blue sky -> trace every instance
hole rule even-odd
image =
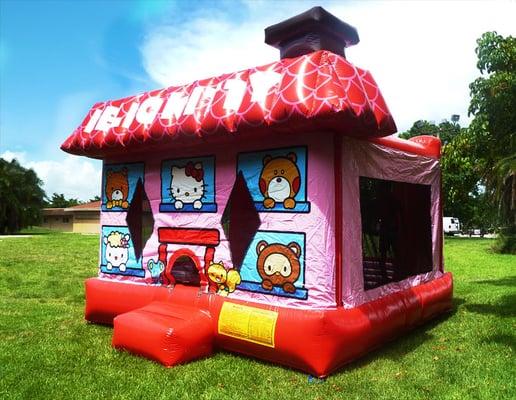
[[[467,125],[468,85],[478,74],[475,67],[475,39],[485,30],[496,30],[505,35],[515,33],[510,15],[516,15],[515,2],[367,2],[237,1],[230,2],[198,1],[23,1],[1,0],[0,5],[0,156],[7,159],[16,157],[25,165],[34,169],[43,180],[48,195],[55,191],[86,200],[100,192],[100,162],[67,155],[59,150],[59,145],[81,121],[94,102],[118,98],[161,87],[187,83],[193,80],[277,60],[278,52],[263,43],[263,28],[319,4],[358,29],[362,42],[347,51],[349,61],[372,71],[401,130],[407,129],[415,120],[423,118],[438,122],[454,113],[461,114],[461,122]]]

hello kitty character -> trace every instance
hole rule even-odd
[[[189,161],[185,167],[172,166],[171,171],[172,181],[171,179],[170,194],[174,201],[174,207],[179,210],[182,209],[185,204],[192,204],[194,209],[201,209],[203,205],[202,200],[204,196],[205,185],[204,182],[204,171],[202,163],[199,162],[195,163]]]
[[[119,269],[122,273],[126,271],[126,263],[128,262],[129,252],[129,246],[130,234],[124,234],[117,231],[113,231],[108,235],[103,237],[103,241],[106,246],[105,251],[105,257],[107,264],[107,269],[110,270],[114,267]]]

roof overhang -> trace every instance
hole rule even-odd
[[[196,81],[188,85],[157,90],[118,100],[103,102],[95,104],[82,123],[61,146],[64,151],[74,154],[102,158],[126,152],[200,145],[227,140],[238,140],[240,133],[245,132],[247,140],[252,136],[274,133],[281,134],[315,131],[335,131],[342,134],[362,138],[386,136],[396,132],[396,126],[377,85],[369,72],[354,66],[343,57],[324,50],[294,58],[284,59],[274,63],[209,79]]]

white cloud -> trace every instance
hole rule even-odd
[[[415,120],[424,119],[439,121],[453,114],[460,114],[462,123],[467,122],[467,109],[469,101],[469,85],[478,75],[475,52],[476,40],[484,31],[495,30],[504,35],[514,34],[513,17],[516,13],[515,2],[450,1],[432,2],[385,1],[381,2],[322,2],[322,6],[336,16],[357,27],[362,42],[347,51],[349,61],[372,72],[383,93],[400,130],[408,129]],[[151,28],[140,49],[144,66],[151,79],[163,86],[184,84],[195,80],[270,62],[279,59],[278,51],[263,43],[263,28],[308,9],[313,3],[286,2],[244,1],[245,17],[238,20],[232,19],[230,14],[208,9],[206,14],[180,24],[158,25]]]
[[[261,35],[263,28],[260,23],[249,23],[238,25],[222,18],[199,18],[192,21],[180,29],[176,26],[165,25],[154,28],[147,36],[141,49],[144,66],[150,77],[160,85],[168,86],[174,84],[186,84],[198,79],[209,78],[213,76],[274,61],[276,57],[276,50],[266,46],[259,46],[263,39]]]
[[[5,151],[0,156],[0,158],[10,161],[15,158],[20,164],[26,168],[32,168],[43,182],[43,187],[47,195],[51,196],[54,192],[58,193],[62,193],[68,198],[77,198],[84,201],[88,200],[96,195],[100,195],[101,181],[101,166],[100,161],[90,160],[69,155],[64,155],[60,161],[52,160],[33,161],[29,160],[26,152],[19,152]]]
[[[75,198],[86,201],[97,195],[100,195],[101,183],[101,165],[100,161],[69,155],[59,150],[59,146],[62,142],[80,123],[95,100],[96,92],[92,91],[75,92],[69,93],[61,97],[55,107],[53,126],[47,133],[45,143],[32,152],[21,150],[8,150],[4,148],[0,150],[0,158],[10,161],[15,157],[21,165],[27,168],[32,168],[43,182],[43,188],[49,197],[54,193],[62,193],[68,198]]]

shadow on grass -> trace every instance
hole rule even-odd
[[[469,304],[465,306],[466,310],[476,313],[481,314],[488,314],[493,315],[504,318],[507,317],[516,317],[516,294],[502,296],[495,304]]]
[[[452,307],[453,307],[450,313],[448,314],[452,314],[452,315],[456,313],[459,307],[465,303],[466,303],[466,300],[464,298],[458,297],[453,297],[452,300]]]
[[[366,354],[362,357],[353,362],[339,371],[343,373],[349,370],[368,365],[369,363],[378,359],[388,359],[394,361],[400,361],[406,354],[411,353],[428,341],[432,340],[436,337],[428,332],[449,319],[456,313],[457,309],[454,305],[452,310],[446,313],[439,315],[417,327],[401,334],[390,341],[383,343],[376,349]]]
[[[508,286],[512,287],[516,286],[516,276],[511,276],[509,277],[505,277],[500,279],[488,280],[475,281],[472,283],[485,284],[497,286]]]
[[[482,340],[483,343],[490,344],[495,343],[510,347],[510,348],[512,352],[516,351],[516,337],[515,335],[507,334],[498,334],[494,335],[488,336],[483,339]]]

